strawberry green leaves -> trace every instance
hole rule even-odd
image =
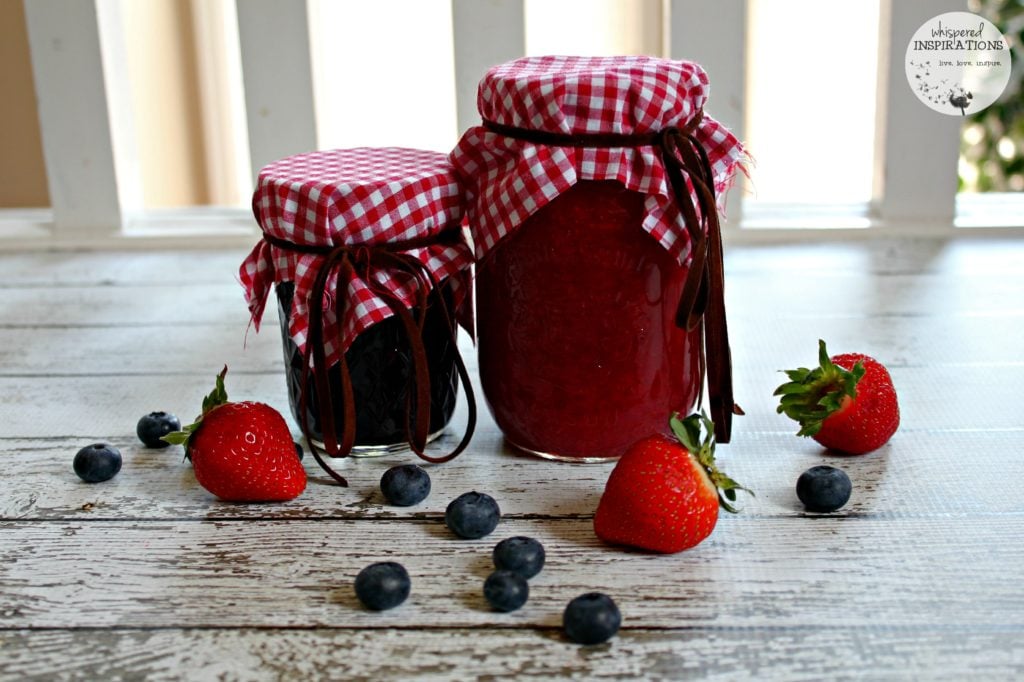
[[[857,397],[857,385],[866,372],[862,362],[857,363],[849,370],[835,365],[830,358],[824,340],[819,340],[819,366],[812,369],[803,367],[785,372],[790,381],[778,386],[773,395],[781,397],[777,412],[786,415],[800,424],[799,436],[815,436],[821,429],[823,421],[840,410],[844,404]]]
[[[715,467],[715,451],[714,424],[703,411],[681,419],[676,412],[670,419],[670,427],[677,439],[696,459],[704,469],[716,490],[721,508],[731,513],[737,513],[737,509],[730,504],[737,499],[736,490],[742,490],[754,496],[752,491],[744,487]]]
[[[228,369],[226,364],[217,377],[214,390],[204,398],[202,405],[202,412],[204,415],[214,408],[219,406],[228,402],[228,397],[226,392],[224,380]]]
[[[202,408],[202,414],[192,423],[185,426],[179,431],[171,432],[160,439],[174,445],[183,445],[186,449],[186,457],[189,457],[188,444],[193,435],[198,429],[202,423],[203,417],[212,410],[228,402],[228,397],[225,386],[225,378],[228,368],[226,364],[221,372],[217,375],[214,389],[203,399]]]

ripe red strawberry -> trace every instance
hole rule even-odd
[[[843,354],[829,358],[824,341],[819,340],[819,366],[813,369],[803,368],[786,371],[790,381],[779,386],[774,395],[782,396],[777,411],[794,419],[801,425],[798,435],[812,437],[825,447],[849,454],[863,454],[879,448],[889,440],[898,428],[900,419],[897,397],[890,375],[884,366],[871,357],[861,354]]]
[[[246,502],[291,500],[302,493],[306,485],[306,473],[297,455],[289,428],[281,414],[266,404],[255,402],[228,402],[224,382],[227,366],[216,379],[216,388],[203,400],[203,412],[196,422],[164,437],[167,442],[185,445],[187,457],[191,459],[197,481],[207,490],[223,500]]]
[[[694,414],[681,421],[676,413],[669,422],[677,440],[658,434],[639,441],[624,454],[609,477],[594,519],[595,533],[605,542],[626,545],[663,553],[674,553],[697,545],[711,533],[717,523],[719,506],[730,512],[737,511],[728,503],[736,499],[736,490],[747,490],[715,468],[713,424],[704,414]],[[700,437],[703,426],[707,436]]]

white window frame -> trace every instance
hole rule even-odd
[[[24,0],[52,208],[0,211],[0,246],[6,249],[216,246],[250,243],[258,232],[247,210],[203,207],[142,212],[140,180],[117,0]],[[881,0],[875,166],[872,201],[865,205],[772,205],[741,201],[742,183],[729,194],[727,240],[783,240],[896,236],[1006,235],[1024,233],[1024,193],[969,196],[956,194],[960,122],[956,117],[926,116],[904,80],[901,41],[929,17],[963,8],[963,0]],[[268,161],[317,147],[308,0],[244,0],[237,8],[252,177]],[[743,139],[745,124],[747,0],[718,0],[712,9],[708,0],[663,0],[665,40],[669,56],[694,58],[708,70],[720,106],[714,113]],[[452,0],[458,126],[460,130],[476,123],[476,82],[487,66],[521,55],[525,45],[523,0]]]

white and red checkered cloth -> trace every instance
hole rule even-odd
[[[682,129],[707,102],[709,89],[707,74],[696,63],[637,56],[604,58],[547,56],[521,58],[489,69],[478,87],[478,108],[483,119],[501,125],[566,134],[606,133],[623,134],[654,133],[671,125]],[[475,127],[466,132],[450,156],[465,185],[467,215],[478,259],[482,259],[500,240],[538,210],[580,180],[617,180],[629,189],[646,194],[643,228],[682,263],[687,261],[690,240],[657,149],[650,146],[613,148],[562,147],[526,142]],[[728,129],[705,114],[694,134],[708,154],[719,202],[747,158],[742,145]]]
[[[457,310],[469,291],[472,251],[461,237],[462,198],[460,185],[444,153],[400,148],[357,148],[306,153],[275,161],[261,170],[253,198],[254,215],[265,234],[302,245],[329,246],[389,243],[437,235],[446,230],[457,230],[460,236],[457,244],[440,244],[408,251],[422,262],[438,282],[450,277]],[[288,333],[304,353],[309,319],[309,294],[323,256],[278,248],[261,239],[241,265],[239,273],[254,326],[258,330],[272,283],[290,281],[296,284]],[[371,291],[366,282],[356,273],[346,283],[339,283],[336,269],[329,278],[323,302],[325,351],[329,366],[339,361],[354,339],[369,327],[393,315],[386,303]],[[401,271],[375,266],[370,275],[411,308],[416,299],[411,276]],[[350,303],[340,329],[333,311],[332,294],[343,284]]]

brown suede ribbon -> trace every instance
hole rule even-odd
[[[335,420],[336,414],[329,385],[324,339],[323,302],[331,272],[337,270],[339,286],[345,287],[353,273],[359,276],[374,294],[382,300],[401,323],[408,342],[412,360],[412,372],[409,379],[406,427],[409,447],[422,459],[432,463],[446,462],[460,454],[470,442],[476,423],[476,404],[468,372],[457,348],[454,320],[443,295],[437,295],[434,303],[451,335],[457,370],[467,399],[468,419],[464,436],[454,450],[443,456],[432,456],[425,453],[430,421],[430,380],[426,350],[422,338],[430,291],[440,286],[420,259],[406,252],[413,249],[456,242],[457,231],[447,230],[440,235],[374,245],[317,246],[297,244],[264,233],[264,240],[275,247],[294,252],[323,256],[310,291],[309,320],[301,382],[300,407],[301,427],[316,461],[338,483],[347,487],[347,481],[324,461],[313,441],[308,408],[311,377],[320,410],[320,421],[325,454],[333,458],[349,456],[355,443],[355,404],[350,374],[344,357],[338,364],[342,391],[339,409],[342,419],[340,433]],[[415,285],[416,302],[411,313],[400,298],[372,277],[373,269],[382,267],[408,274]],[[341,327],[350,301],[343,292],[333,295],[333,311]]]
[[[676,313],[676,323],[689,331],[701,326],[701,366],[707,371],[709,404],[717,442],[728,443],[731,435],[732,414],[743,414],[734,403],[732,384],[731,360],[724,301],[724,270],[721,233],[711,166],[706,152],[694,134],[704,114],[699,110],[684,128],[668,127],[656,132],[631,134],[599,133],[569,134],[515,127],[484,120],[483,127],[487,130],[507,137],[548,146],[606,148],[652,146],[660,152],[675,200],[683,215],[686,229],[690,237],[692,258]],[[687,176],[692,184],[700,210],[698,217],[687,187]]]

